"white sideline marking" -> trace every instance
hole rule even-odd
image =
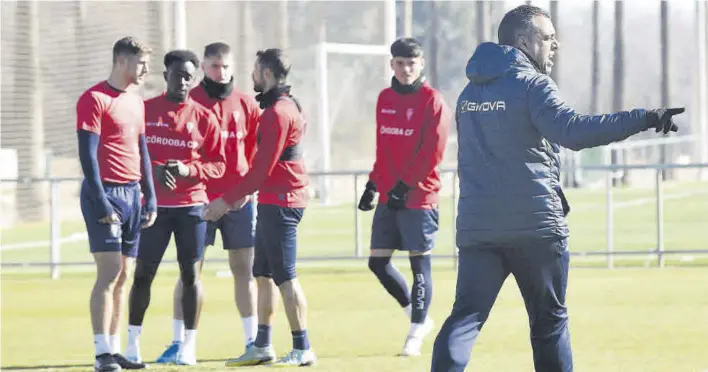
[[[35,241],[12,244],[4,245],[0,245],[0,251],[6,251],[26,249],[41,247],[47,247],[52,243],[48,240],[41,241]],[[59,239],[59,244],[77,242],[84,241],[88,240],[88,236],[86,232],[79,233],[75,233],[65,237]]]

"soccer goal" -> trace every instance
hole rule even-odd
[[[383,0],[385,21],[384,32],[384,43],[379,45],[371,44],[333,43],[324,40],[317,44],[316,56],[318,107],[317,113],[320,150],[320,170],[324,172],[331,172],[331,154],[330,113],[328,70],[328,57],[332,54],[370,56],[383,56],[388,57],[390,53],[389,49],[396,37],[396,0]],[[330,180],[328,176],[321,176],[319,180],[319,190],[321,205],[330,205]]]

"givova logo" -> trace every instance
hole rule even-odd
[[[505,101],[496,101],[474,102],[465,100],[460,103],[460,113],[471,112],[478,112],[501,111],[506,111],[506,105]]]

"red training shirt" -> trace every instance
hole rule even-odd
[[[226,157],[226,170],[223,177],[207,180],[207,192],[209,200],[213,200],[221,196],[233,185],[239,182],[247,172],[257,148],[257,128],[260,111],[255,99],[235,89],[231,93],[226,99],[211,98],[201,84],[190,92],[191,98],[214,113],[219,124]]]
[[[258,190],[258,203],[267,204],[291,208],[305,208],[307,203],[307,187],[309,180],[302,157],[288,161],[279,160],[285,148],[299,144],[304,134],[305,120],[292,100],[280,97],[272,106],[265,108],[260,117],[258,128],[259,135],[258,148],[253,160],[251,168],[239,183],[233,186],[231,190],[225,193],[223,197],[226,202],[231,205],[236,201]]]
[[[153,167],[166,164],[169,159],[179,160],[189,167],[190,173],[186,178],[176,177],[176,190],[170,190],[159,182],[154,182],[158,207],[177,207],[204,204],[208,203],[205,184],[208,180],[223,177],[226,166],[226,160],[218,122],[214,114],[204,107],[188,97],[185,102],[177,103],[167,100],[164,94],[145,101],[146,138]]]
[[[82,130],[91,132],[100,136],[97,158],[99,167],[100,177],[103,182],[123,184],[141,180],[141,160],[139,146],[139,136],[145,132],[144,104],[141,97],[136,94],[117,90],[109,85],[105,80],[90,88],[81,95],[76,105],[77,121],[77,131]]]
[[[377,125],[376,156],[374,166],[369,178],[377,187],[380,203],[387,203],[388,193],[399,180],[411,188],[408,194],[406,206],[415,209],[430,209],[436,206],[439,201],[439,191],[441,187],[440,175],[437,169],[442,160],[449,132],[451,114],[440,93],[425,81],[418,91],[407,94],[399,94],[391,88],[385,89],[379,94],[376,111]]]

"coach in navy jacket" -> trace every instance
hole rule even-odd
[[[458,136],[458,168],[460,180],[460,196],[457,221],[457,245],[459,249],[459,265],[456,300],[451,314],[441,329],[435,343],[432,366],[432,371],[464,371],[476,338],[506,277],[512,273],[518,284],[529,314],[535,371],[573,371],[565,301],[569,257],[567,249],[568,226],[566,218],[569,208],[561,189],[559,146],[577,150],[608,144],[652,128],[665,133],[678,129],[670,118],[684,109],[635,110],[605,115],[590,116],[578,114],[561,99],[556,85],[548,75],[553,67],[553,58],[559,46],[549,14],[540,8],[524,4],[506,14],[499,27],[499,43],[481,43],[467,64],[466,72],[469,82],[459,97],[456,109]]]

